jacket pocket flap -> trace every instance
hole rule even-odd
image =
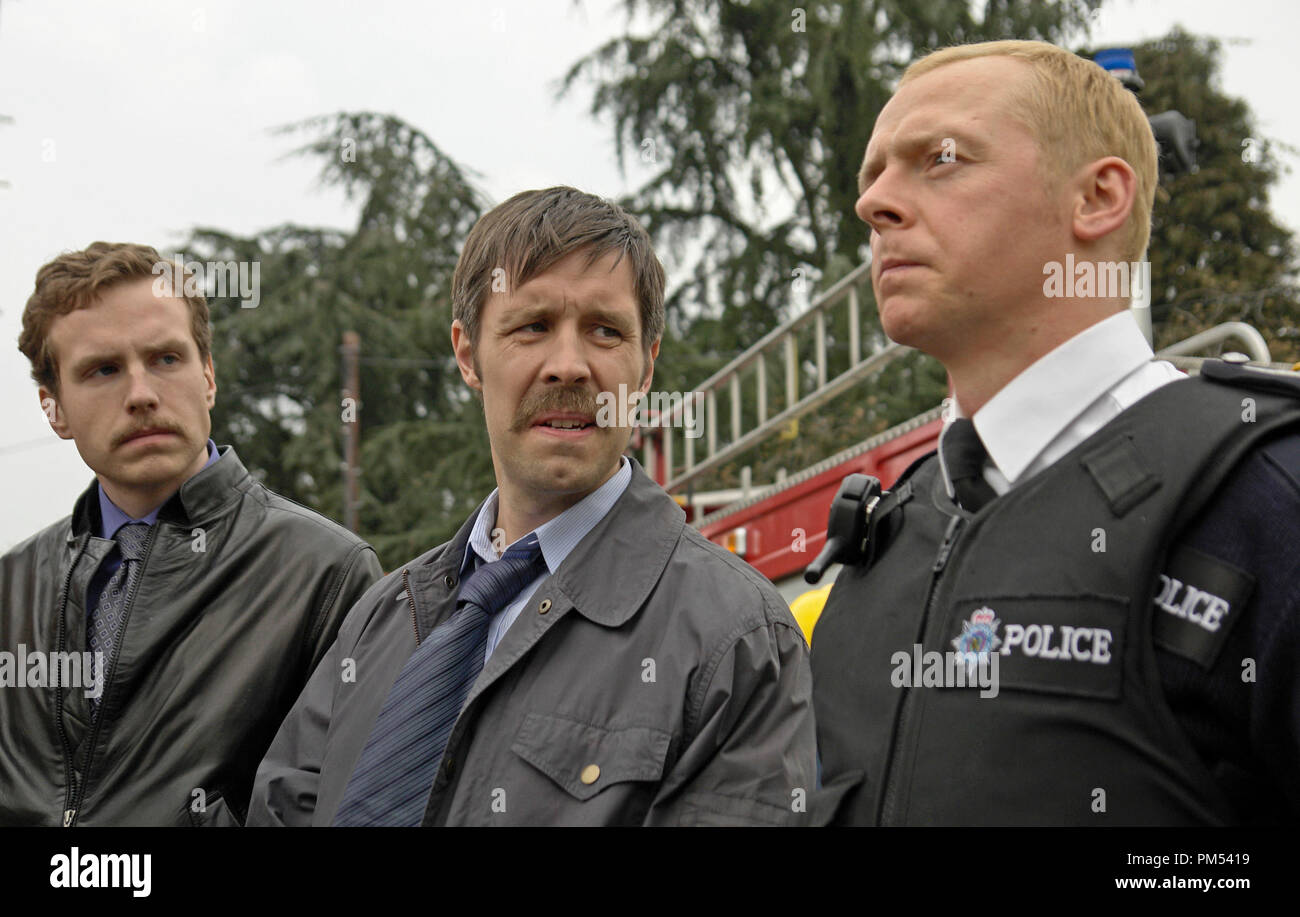
[[[629,781],[656,781],[661,778],[671,737],[671,733],[647,727],[606,728],[560,716],[530,713],[525,718],[512,745],[512,751],[544,773],[576,799],[588,800],[609,785]]]

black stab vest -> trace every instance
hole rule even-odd
[[[812,661],[825,820],[848,824],[919,825],[1214,825],[1237,819],[1164,701],[1152,638],[1155,589],[1173,537],[1202,509],[1239,459],[1266,438],[1300,425],[1300,381],[1215,361],[1205,363],[1199,377],[1167,384],[1130,407],[1056,463],[970,515],[948,498],[934,453],[908,470],[872,518],[870,560],[843,568],[813,634]],[[941,653],[975,653],[979,649],[997,660],[997,696],[981,697],[980,687],[953,687],[959,666],[946,665],[947,681],[925,679]],[[978,671],[967,670],[967,686],[978,680]]]

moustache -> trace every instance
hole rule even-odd
[[[580,386],[569,386],[565,387],[548,387],[536,392],[530,392],[520,403],[516,410],[509,429],[515,433],[522,433],[531,427],[535,418],[544,413],[555,412],[580,413],[595,417],[598,408],[594,393]]]
[[[177,425],[166,423],[153,422],[139,425],[119,435],[114,442],[114,446],[120,446],[130,439],[147,430],[150,431],[171,433],[178,436],[185,437],[185,433]]]

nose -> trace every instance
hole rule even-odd
[[[585,383],[590,379],[591,371],[581,330],[576,321],[564,321],[559,326],[549,342],[541,373],[543,381],[568,385]]]
[[[910,209],[901,198],[893,170],[887,168],[879,174],[858,199],[854,208],[857,216],[878,233],[886,228],[903,226],[910,218]]]
[[[123,368],[130,383],[126,395],[126,406],[129,412],[149,412],[155,410],[159,403],[157,390],[145,366],[138,362]]]

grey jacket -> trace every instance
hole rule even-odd
[[[382,574],[369,545],[329,520],[271,492],[252,479],[229,446],[218,461],[193,477],[163,506],[146,542],[142,568],[120,632],[94,722],[84,684],[68,685],[69,665],[59,685],[11,683],[0,673],[0,825],[147,825],[234,824],[243,818],[256,767],[291,705],[330,644],[347,610]],[[81,495],[72,513],[0,557],[0,649],[6,662],[86,651],[86,587],[114,543],[99,537],[98,489],[93,485]]]
[[[787,607],[766,578],[686,525],[683,512],[634,462],[631,483],[613,508],[540,586],[489,658],[451,735],[427,805],[424,825],[658,825],[798,823],[815,778],[815,738],[807,648]],[[378,583],[347,616],[337,639],[283,725],[256,775],[249,825],[329,825],[391,685],[418,642],[454,612],[472,516],[451,541],[422,555]]]

